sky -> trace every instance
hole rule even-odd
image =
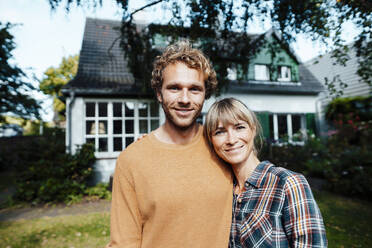
[[[111,0],[103,0],[103,7],[91,8],[78,8],[72,7],[69,13],[66,12],[62,5],[55,11],[51,11],[50,7],[47,0],[0,0],[0,21],[13,23],[18,25],[11,29],[17,47],[13,52],[14,59],[12,62],[25,71],[31,80],[33,75],[40,79],[48,67],[57,67],[61,62],[63,57],[78,54],[81,48],[86,17],[116,20],[121,20],[121,9]],[[307,61],[323,53],[325,48],[316,43],[312,42],[304,37],[300,36],[297,43],[292,47],[295,52],[301,61]],[[43,101],[42,106],[44,110],[42,117],[44,121],[51,121],[53,117],[52,104],[51,98],[41,93],[35,93],[35,97]],[[139,20],[153,21],[154,16],[143,13],[138,13],[135,18]],[[347,38],[351,38],[357,32],[350,26],[346,26],[347,32]],[[129,1],[135,4],[130,8],[137,8],[143,5],[143,0]],[[264,32],[260,26],[248,31],[253,33]],[[33,79],[33,84],[37,87],[39,82]]]

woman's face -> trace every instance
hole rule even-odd
[[[224,126],[221,122],[219,122],[216,130],[212,132],[211,139],[212,144],[217,155],[221,158],[228,163],[232,165],[243,165],[253,153],[253,147],[254,143],[255,131],[250,128],[247,122],[240,120],[237,121]]]

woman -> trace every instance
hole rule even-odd
[[[257,151],[254,144],[255,137],[260,133],[260,125],[254,113],[247,108],[242,102],[232,98],[226,98],[213,104],[206,117],[205,134],[217,155],[231,166],[235,176],[234,181],[234,190],[233,211],[229,247],[326,247],[327,243],[322,216],[314,199],[310,188],[306,180],[302,175],[274,165],[267,161],[260,162],[257,156]]]

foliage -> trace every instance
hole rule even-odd
[[[155,34],[160,34],[170,42],[182,38],[188,38],[193,42],[199,45],[212,60],[219,75],[219,87],[224,88],[228,86],[227,69],[234,63],[240,63],[246,71],[249,60],[256,50],[260,49],[264,45],[251,41],[257,38],[247,34],[248,26],[269,22],[273,28],[280,31],[284,47],[288,47],[291,43],[295,41],[298,34],[304,34],[310,39],[319,41],[333,49],[333,55],[336,59],[336,63],[344,65],[348,58],[347,54],[348,49],[341,37],[342,24],[352,22],[360,32],[354,43],[359,62],[358,73],[363,81],[371,85],[372,65],[372,39],[370,30],[372,19],[372,4],[368,1],[326,0],[307,0],[303,1],[283,0],[243,0],[239,1],[227,0],[212,1],[206,0],[189,0],[185,1],[167,0],[160,0],[146,1],[141,8],[134,9],[129,6],[132,1],[116,0],[123,10],[121,44],[128,59],[129,66],[135,78],[143,82],[145,90],[148,86],[148,76],[150,78],[151,64],[158,53]],[[161,23],[145,28],[138,27],[133,20],[135,14],[144,10],[153,13],[162,13]],[[65,2],[67,11],[73,3],[82,6],[88,6],[87,2],[79,0],[49,0],[50,6],[54,9]],[[89,1],[89,6],[102,4],[101,0]],[[275,63],[275,57],[271,60]]]
[[[86,144],[78,148],[76,154],[73,155],[65,153],[64,135],[60,132],[55,132],[40,138],[37,142],[33,142],[30,147],[24,147],[22,151],[18,151],[17,156],[19,156],[17,172],[17,178],[16,185],[17,191],[15,195],[15,199],[26,202],[42,203],[45,202],[59,202],[63,201],[72,203],[77,201],[84,193],[87,188],[88,177],[93,173],[92,166],[95,160],[94,153],[94,149],[91,145]]]
[[[108,189],[109,187],[110,186],[106,183],[98,183],[98,184],[92,187],[87,188],[85,191],[85,195],[86,195],[92,200],[100,199],[104,199],[111,200],[112,195],[110,190]]]
[[[371,199],[372,195],[372,155],[372,144],[370,141],[372,138],[372,114],[371,110],[372,102],[372,97],[356,97],[352,98],[336,99],[329,104],[326,115],[327,119],[332,125],[334,130],[329,132],[330,136],[326,140],[321,140],[317,138],[310,138],[304,146],[297,146],[290,144],[284,144],[280,146],[276,146],[266,143],[260,155],[260,159],[266,159],[271,161],[275,164],[305,174],[306,176],[321,177],[327,180],[327,186],[329,190],[345,195]]]
[[[47,69],[44,73],[43,79],[40,82],[39,86],[41,91],[46,94],[53,96],[53,106],[55,114],[55,119],[60,120],[65,120],[65,113],[66,107],[62,97],[61,88],[71,80],[76,75],[77,71],[79,56],[75,55],[76,56],[63,57],[61,64],[57,68],[51,67]]]
[[[6,123],[5,118],[9,113],[26,119],[39,118],[39,104],[29,93],[35,90],[35,89],[31,83],[25,81],[26,75],[18,66],[12,64],[11,61],[13,57],[12,52],[15,49],[14,36],[9,32],[13,25],[9,23],[5,23],[0,22],[0,123]]]
[[[326,109],[326,120],[335,126],[341,125],[344,123],[352,121],[353,122],[358,122],[372,120],[372,96],[367,97],[357,96],[359,97],[338,98],[329,103]]]
[[[371,108],[372,104],[371,97],[367,98],[343,99],[332,102],[329,106],[327,113],[328,120],[333,122],[333,127],[337,130],[328,138],[328,151],[332,156],[332,173],[327,176],[332,190],[338,192],[349,195],[365,197],[371,199],[372,193],[372,189],[370,186],[372,183],[372,155],[370,151],[372,150],[372,145],[370,141],[372,138],[372,113]]]
[[[259,154],[260,160],[268,160],[277,166],[283,167],[293,171],[301,173],[308,177],[316,177],[325,178],[325,174],[329,169],[327,167],[327,163],[325,163],[329,156],[326,145],[323,141],[318,138],[309,136],[309,137],[305,144],[301,145],[291,143],[275,144],[270,143],[272,142],[265,141]]]

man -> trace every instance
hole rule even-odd
[[[167,47],[163,54],[155,60],[151,84],[164,111],[166,119],[164,124],[150,134],[126,148],[118,158],[114,177],[111,216],[111,241],[107,247],[165,248],[170,247],[227,247],[228,243],[231,220],[232,198],[232,178],[229,168],[223,164],[212,154],[202,133],[202,127],[196,121],[202,109],[204,100],[209,97],[217,85],[216,74],[207,58],[198,50],[193,48],[186,42],[180,42],[174,45]]]

